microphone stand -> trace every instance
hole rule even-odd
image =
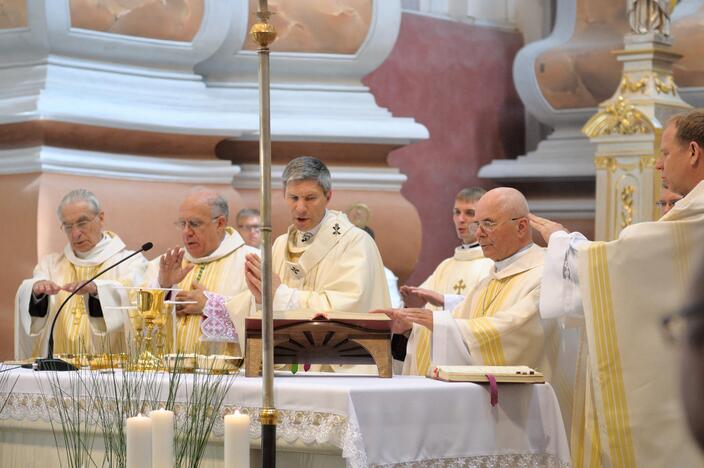
[[[150,250],[154,245],[150,242],[146,242],[141,248],[114,264],[104,269],[96,274],[91,278],[85,281],[66,298],[60,306],[55,315],[51,325],[48,341],[47,357],[36,359],[34,366],[34,370],[39,371],[77,371],[77,367],[61,359],[53,358],[54,338],[54,331],[57,320],[62,310],[69,300],[88,284],[108,271],[116,267],[127,260],[142,252]]]

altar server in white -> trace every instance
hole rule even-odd
[[[72,291],[99,271],[115,263],[131,254],[117,234],[104,230],[105,215],[96,196],[87,190],[78,189],[68,193],[61,201],[57,209],[61,229],[66,234],[68,242],[62,253],[53,253],[42,258],[34,270],[32,278],[23,281],[16,295],[15,308],[16,323],[15,330],[15,354],[17,358],[45,355],[50,326],[60,305]],[[112,308],[129,306],[130,302],[127,291],[121,287],[135,285],[141,282],[148,261],[139,254],[90,283],[71,299],[59,316],[54,335],[54,353],[64,353],[125,352],[125,325],[128,321],[126,311]]]

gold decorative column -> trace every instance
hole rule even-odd
[[[670,3],[656,0],[627,0],[632,32],[624,37],[625,48],[614,52],[624,66],[622,79],[614,96],[600,105],[600,111],[585,124],[583,131],[597,146],[594,162],[596,169],[596,215],[595,236],[596,240],[611,240],[617,238],[621,230],[631,224],[660,218],[655,205],[661,187],[660,176],[655,169],[663,127],[672,115],[685,111],[691,107],[680,98],[672,74],[672,64],[682,56],[672,52],[672,42],[669,35]]]

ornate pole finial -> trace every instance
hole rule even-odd
[[[259,21],[252,26],[249,33],[252,40],[258,44],[260,48],[267,48],[277,38],[277,33],[275,28],[269,21],[272,13],[267,10],[258,10],[257,15]]]

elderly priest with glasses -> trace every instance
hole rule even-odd
[[[200,345],[205,342],[232,343],[236,345],[231,352],[239,353],[237,346],[244,335],[244,319],[252,306],[252,298],[246,285],[243,273],[246,254],[260,252],[256,248],[248,246],[237,231],[228,225],[229,206],[226,200],[215,191],[197,186],[185,198],[180,205],[175,226],[182,236],[183,248],[178,247],[171,249],[150,263],[147,275],[149,285],[179,290],[170,296],[175,302],[175,327],[170,323],[170,328],[175,328],[175,337],[171,336],[169,347],[178,353],[193,353],[201,350]]]
[[[485,257],[495,260],[489,275],[477,284],[454,310],[432,310],[421,308],[389,309],[381,311],[393,319],[393,333],[410,335],[404,365],[404,374],[413,373],[415,369],[430,369],[435,365],[528,365],[544,373],[548,381],[560,380],[558,395],[563,411],[570,406],[569,385],[563,385],[564,378],[553,352],[558,346],[560,339],[556,323],[540,319],[538,305],[545,250],[532,243],[532,231],[528,221],[529,210],[525,197],[514,188],[495,188],[483,195],[476,206],[474,229]]]
[[[17,358],[45,355],[51,324],[60,305],[83,282],[89,279],[101,270],[123,259],[132,253],[115,233],[103,230],[105,215],[96,196],[87,190],[77,189],[64,196],[57,209],[57,214],[68,243],[62,252],[50,254],[42,258],[34,270],[32,278],[23,281],[17,293],[15,304],[16,318],[15,354]],[[54,333],[54,353],[67,353],[124,352],[126,312],[112,308],[129,306],[129,297],[123,285],[140,284],[148,262],[140,253],[87,285],[69,301],[59,317]]]

